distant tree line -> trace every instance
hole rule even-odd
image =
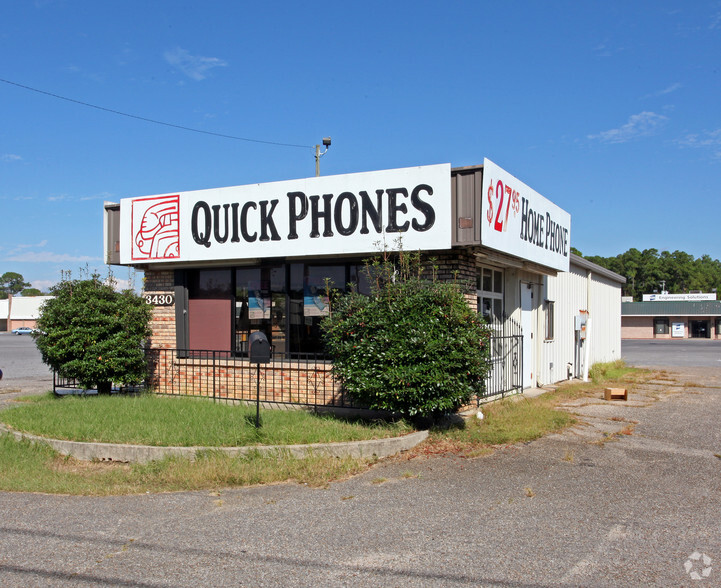
[[[19,294],[23,296],[39,296],[44,294],[37,288],[32,288],[30,283],[26,282],[21,274],[14,272],[5,272],[0,277],[0,299],[7,299],[11,295],[15,295]]]
[[[572,252],[582,256],[586,259],[625,277],[627,282],[623,290],[624,296],[631,296],[639,302],[643,295],[665,290],[671,293],[687,293],[691,291],[698,291],[708,293],[721,289],[721,261],[706,255],[696,258],[691,255],[681,251],[668,252],[655,249],[646,249],[642,251],[632,248],[625,252],[614,257],[584,256],[573,247]]]

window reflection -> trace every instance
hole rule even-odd
[[[317,265],[313,264],[292,263],[264,266],[193,270],[187,270],[189,299],[227,299],[233,307],[232,324],[234,353],[244,357],[248,352],[248,344],[251,334],[256,331],[264,331],[270,342],[275,354],[323,353],[323,345],[320,324],[323,318],[329,314],[334,294],[348,292],[349,286],[364,294],[370,294],[370,281],[365,267],[362,263]]]

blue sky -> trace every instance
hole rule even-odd
[[[345,2],[123,1],[6,0],[0,9],[0,272],[16,271],[42,290],[61,279],[60,270],[98,269],[102,272],[102,203],[128,197],[314,176],[314,145],[330,135],[334,143],[320,162],[323,175],[441,163],[461,166],[481,163],[486,156],[572,215],[572,245],[587,255],[613,256],[632,247],[721,256],[721,1],[602,1]],[[25,89],[16,84],[141,118],[254,141],[187,131],[128,117]],[[117,278],[128,279],[127,269],[115,268]]]

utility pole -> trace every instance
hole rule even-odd
[[[331,137],[326,137],[322,139],[322,143],[325,149],[321,154],[320,149],[321,145],[315,144],[315,164],[316,168],[315,173],[316,177],[320,176],[320,168],[319,164],[320,162],[320,158],[327,153],[328,149],[331,144]]]

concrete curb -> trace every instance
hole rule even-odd
[[[300,458],[312,455],[321,455],[337,457],[372,457],[383,458],[408,450],[425,440],[429,434],[426,430],[399,437],[352,442],[311,444],[305,445],[256,446],[238,447],[166,447],[120,444],[81,442],[51,439],[11,430],[0,423],[0,431],[10,433],[17,439],[45,443],[63,455],[69,455],[77,459],[87,461],[95,460],[140,463],[146,463],[169,456],[176,456],[194,460],[198,452],[215,451],[224,453],[232,457],[257,452],[263,454],[286,454]]]

